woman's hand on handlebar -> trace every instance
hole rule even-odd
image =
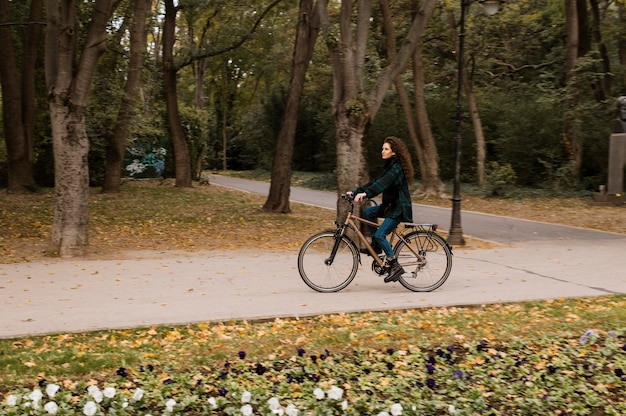
[[[354,202],[358,203],[367,198],[367,194],[363,192],[361,193],[357,193],[359,194],[354,195]]]
[[[358,203],[359,202],[368,197],[366,193],[361,193],[354,195],[352,191],[348,191],[345,195],[348,199],[353,200],[353,201]]]

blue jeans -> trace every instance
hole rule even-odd
[[[383,222],[377,229],[372,226],[368,226],[373,233],[373,238],[384,251],[388,259],[393,259],[395,256],[391,245],[386,237],[396,228],[401,221],[397,219],[389,218],[384,218]],[[366,208],[363,212],[363,218],[375,223],[381,217],[380,212],[380,206],[377,205]]]

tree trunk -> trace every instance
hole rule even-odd
[[[422,61],[422,54],[423,44],[419,38],[413,56],[413,67],[414,89],[415,111],[411,107],[409,96],[401,78],[397,77],[394,82],[405,117],[407,124],[410,138],[415,148],[421,174],[421,184],[416,192],[421,195],[443,195],[444,188],[443,184],[439,178],[438,155],[430,127],[430,123],[426,109],[424,89],[424,77]],[[386,36],[388,55],[389,61],[393,60],[396,55],[397,48],[388,0],[380,0],[381,11],[383,16],[383,23]],[[421,0],[413,0],[413,7],[416,15],[421,8]]]
[[[579,135],[580,127],[579,107],[580,101],[579,81],[576,73],[576,69],[578,62],[580,48],[579,43],[579,20],[578,15],[577,0],[565,0],[565,12],[567,36],[566,77],[566,86],[564,102],[563,121],[563,137],[565,146],[570,158],[571,164],[571,174],[577,180],[582,164],[582,143]]]
[[[43,27],[43,0],[31,0],[29,19],[30,23],[26,30],[23,50],[22,77],[21,83],[22,89],[22,120],[24,128],[24,133],[28,161],[25,170],[23,185],[30,189],[36,185],[33,176],[33,168],[34,158],[33,153],[35,138],[36,108],[36,98],[37,94],[36,85],[36,74],[38,54],[38,50],[41,43]]]
[[[419,137],[423,154],[424,164],[422,171],[422,180],[415,194],[424,196],[429,195],[436,195],[442,197],[446,197],[445,192],[445,187],[439,176],[439,156],[433,135],[431,129],[427,111],[424,88],[424,81],[425,79],[422,54],[423,50],[423,45],[420,39],[413,55],[413,74],[415,113],[420,132]]]
[[[147,14],[151,7],[152,0],[135,0],[134,4],[133,17],[130,34],[130,55],[128,71],[125,87],[125,93],[122,99],[113,135],[107,146],[106,155],[104,183],[102,189],[103,193],[120,193],[122,165],[126,148],[130,134],[130,126],[135,113],[135,108],[139,86],[141,85],[141,78],[144,61],[146,42],[147,42],[146,23]]]
[[[603,40],[601,30],[601,19],[598,0],[590,0],[593,19],[592,36],[594,43],[597,44],[598,49],[602,62],[602,66],[601,73],[604,74],[601,81],[595,86],[596,90],[596,97],[599,102],[601,102],[607,99],[611,96],[611,78],[612,78],[609,54],[606,45]]]
[[[618,54],[619,60],[619,64],[626,67],[626,28],[624,28],[624,25],[620,25],[617,35]],[[626,21],[626,4],[620,2],[616,2],[615,6],[617,7],[618,13],[618,21],[622,22]],[[624,83],[624,80],[621,82]]]
[[[88,225],[89,221],[88,206],[89,186],[88,157],[89,141],[86,133],[85,120],[87,101],[98,60],[105,48],[106,26],[111,13],[112,0],[97,0],[93,7],[92,19],[89,25],[83,49],[76,68],[75,62],[78,22],[76,18],[76,5],[74,0],[47,0],[46,74],[53,140],[55,175],[55,199],[53,221],[51,236],[51,249],[63,257],[71,257],[85,254],[88,244]]]
[[[175,31],[176,27],[176,16],[178,8],[174,6],[173,0],[165,0],[165,17],[163,27],[163,73],[164,91],[168,124],[173,146],[175,163],[176,177],[175,183],[177,187],[192,187],[191,165],[188,147],[182,126],[178,104],[177,87],[177,70],[174,60],[173,50],[176,37]]]
[[[34,62],[31,58],[34,48],[36,52],[36,39],[32,39],[32,30],[27,28],[27,36],[24,46],[24,63],[23,70],[28,70],[28,73],[23,75],[21,84],[17,65],[13,42],[13,31],[9,24],[10,20],[9,0],[0,0],[0,54],[0,79],[2,94],[2,114],[5,133],[5,142],[7,151],[8,167],[8,182],[7,193],[12,194],[20,194],[34,190],[32,146],[33,144],[34,118]],[[21,91],[21,87],[31,86],[31,88]],[[29,93],[28,97],[23,97],[23,91]],[[32,64],[32,68],[27,66]]]
[[[299,15],[296,38],[294,47],[291,79],[287,97],[286,107],[282,119],[275,150],[272,169],[271,182],[268,198],[263,207],[263,211],[270,212],[288,213],[291,211],[289,201],[292,171],[292,165],[296,132],[298,111],[305,83],[305,78],[319,31],[319,13],[313,0],[300,0],[299,9]]]

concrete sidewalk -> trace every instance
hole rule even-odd
[[[254,252],[244,251],[180,253],[166,252],[142,252],[129,255],[125,259],[84,261],[52,259],[40,262],[0,265],[0,338],[10,338],[28,335],[169,324],[181,324],[205,321],[256,320],[280,317],[300,317],[327,313],[414,308],[437,306],[470,305],[566,297],[596,296],[626,292],[626,262],[624,258],[624,240],[608,233],[606,238],[591,242],[582,240],[532,241],[519,245],[486,250],[454,249],[453,270],[448,280],[441,288],[429,293],[413,293],[396,283],[386,284],[370,270],[370,259],[364,256],[363,265],[354,281],[344,291],[329,294],[317,293],[303,283],[296,267],[297,252]]]

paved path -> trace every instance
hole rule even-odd
[[[498,249],[476,250],[455,248],[452,275],[442,287],[431,293],[412,293],[396,283],[384,284],[380,277],[371,272],[367,260],[351,285],[339,293],[323,294],[312,291],[300,279],[297,269],[295,252],[212,251],[191,253],[160,252],[137,252],[117,260],[72,260],[50,259],[44,261],[0,266],[0,338],[11,338],[25,335],[211,321],[270,319],[285,316],[308,316],[327,313],[479,304],[566,297],[596,296],[626,292],[626,235],[601,232],[463,212],[463,225],[466,234],[503,243]],[[294,189],[291,200],[324,206],[322,200],[335,205],[334,194]],[[425,222],[449,223],[450,211],[415,205],[416,214]],[[245,187],[268,185],[246,181],[233,181],[226,185],[254,192],[263,192]],[[225,178],[214,177],[212,183],[217,184]]]

